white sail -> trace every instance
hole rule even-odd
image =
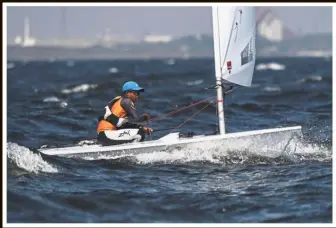
[[[218,29],[213,33],[219,37],[214,37],[214,42],[218,42],[218,45],[214,45],[219,49],[217,50],[220,66],[220,70],[222,79],[243,86],[251,86],[255,63],[256,52],[255,47],[256,24],[255,13],[255,7],[214,7],[213,11],[217,11],[213,15],[213,21],[217,20],[214,24],[214,29]]]

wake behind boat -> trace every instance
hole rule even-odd
[[[223,98],[223,87],[228,84],[247,87],[251,86],[255,63],[256,54],[255,47],[256,23],[254,7],[213,7],[213,24],[216,78],[216,85],[212,87],[217,90],[217,108],[219,131],[219,135],[190,135],[184,136],[179,133],[170,133],[163,137],[152,141],[140,142],[109,146],[95,145],[87,145],[71,147],[57,148],[44,148],[39,150],[42,154],[61,156],[91,156],[96,157],[102,155],[111,155],[115,156],[124,155],[133,155],[137,154],[163,150],[168,151],[182,147],[191,148],[199,148],[208,143],[222,151],[229,150],[232,148],[244,150],[252,150],[257,153],[264,150],[260,147],[266,147],[266,152],[270,150],[282,153],[288,149],[295,150],[295,137],[301,136],[301,126],[268,129],[231,133],[226,133],[225,130]]]

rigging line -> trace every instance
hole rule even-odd
[[[228,48],[231,42],[231,40],[233,29],[235,23],[236,15],[236,9],[235,9],[233,22],[232,23],[230,34],[229,39],[229,41],[227,45],[225,56],[224,60],[221,66],[221,69],[225,64],[225,63],[227,56],[228,52]]]
[[[197,112],[195,113],[186,120],[181,124],[178,126],[174,128],[177,129],[179,128],[190,120],[195,116],[198,114],[212,103],[212,102],[208,104],[201,109]]]
[[[142,123],[148,122],[152,122],[157,121],[167,116],[169,116],[177,113],[182,111],[186,109],[197,105],[207,101],[211,101],[213,99],[217,97],[215,96],[208,98],[189,105],[172,111],[164,114],[160,116],[154,118],[144,122]]]
[[[167,116],[177,113],[186,109],[197,105],[210,100],[214,99],[217,96],[213,96],[213,97],[208,98],[195,103],[193,103],[187,106],[183,107],[179,109],[174,110],[163,115],[152,119],[152,121],[155,120],[161,119],[165,116]]]
[[[218,96],[212,96],[212,97],[202,100],[199,101],[195,103],[193,103],[181,108],[173,110],[174,111],[169,112],[157,117],[153,118],[148,121],[145,121],[140,124],[143,124],[147,122],[152,122],[157,121],[164,118],[165,117],[175,114],[184,110],[192,107],[207,101],[210,101],[216,98]],[[233,90],[241,87],[242,86],[237,86],[235,87],[231,86],[229,90],[225,91],[224,92],[224,96],[229,93],[233,91]],[[218,107],[216,107],[216,112],[218,112]],[[211,103],[212,102],[208,103],[211,104]],[[219,85],[217,88],[218,89]]]
[[[197,112],[190,117],[188,119],[178,126],[174,128],[173,128],[171,132],[176,129],[179,128],[194,117],[211,104],[213,103],[211,102],[209,103]],[[235,86],[237,87],[233,87],[229,90],[224,92],[223,102],[224,104],[225,95],[233,91],[234,89],[242,87],[240,86]],[[219,114],[223,112],[225,110],[223,109]],[[216,108],[216,112],[218,112],[218,108]],[[218,128],[218,123],[216,125]]]
[[[221,58],[221,54],[220,52],[221,48],[220,43],[220,35],[219,20],[219,7],[216,7],[217,13],[217,22],[218,38],[219,54],[219,60],[220,64],[222,62]],[[222,66],[220,66],[220,74],[222,74]]]
[[[230,89],[224,92],[224,96],[230,93],[234,90],[243,87],[240,85],[234,85],[236,86],[231,86]]]

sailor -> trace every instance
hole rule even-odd
[[[132,81],[128,81],[123,85],[122,89],[123,93],[122,96],[117,96],[105,106],[104,111],[104,115],[98,118],[97,137],[98,142],[104,145],[113,145],[132,142],[136,142],[143,141],[146,133],[150,135],[153,131],[151,128],[143,126],[142,123],[150,119],[150,115],[146,113],[138,116],[136,109],[135,104],[139,99],[141,92],[144,92],[144,89],[139,86],[136,82]]]

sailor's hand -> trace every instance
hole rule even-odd
[[[151,134],[153,131],[153,129],[148,127],[143,127],[143,129],[147,134]]]
[[[147,122],[150,118],[150,115],[146,113],[144,114],[143,114],[145,122],[146,120]]]

